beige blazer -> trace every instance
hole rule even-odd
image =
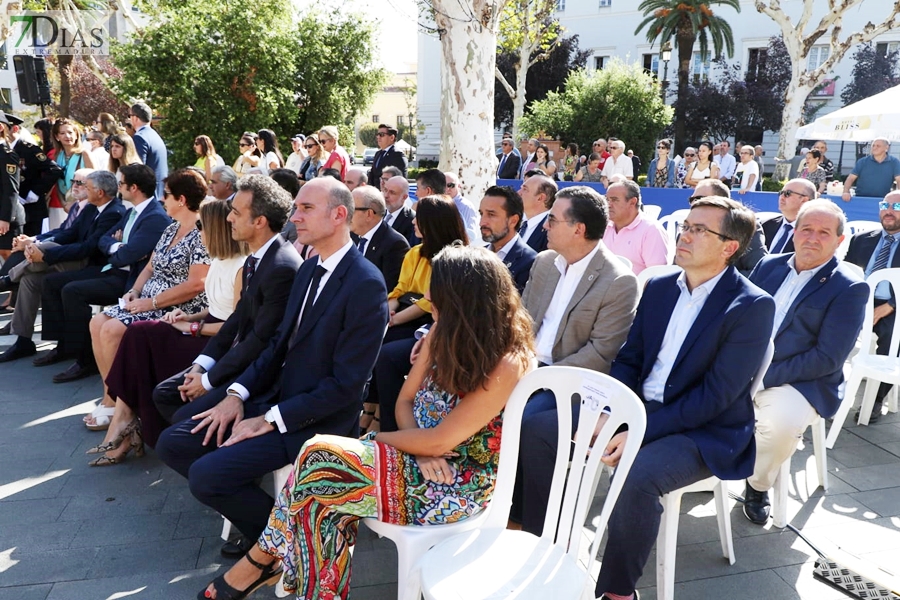
[[[590,262],[561,319],[552,351],[553,364],[583,367],[608,374],[613,360],[626,339],[634,318],[639,299],[638,281],[633,272],[608,249],[601,240],[599,250]],[[523,296],[523,304],[534,320],[534,330],[537,334],[557,287],[561,275],[554,262],[558,254],[548,249],[536,256]]]

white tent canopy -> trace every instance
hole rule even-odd
[[[402,152],[406,152],[411,149],[412,150],[417,149],[404,140],[401,139],[395,142],[394,146],[397,150]]]
[[[868,142],[880,137],[893,141],[900,140],[900,85],[847,106],[817,119],[813,122],[798,129],[795,136],[797,139],[812,140],[839,140],[855,142]]]

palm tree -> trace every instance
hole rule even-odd
[[[645,17],[635,30],[635,35],[646,27],[646,38],[651,44],[657,41],[666,42],[673,38],[678,52],[678,100],[675,105],[675,140],[676,148],[682,148],[685,141],[685,108],[681,99],[686,97],[690,66],[693,56],[694,43],[699,37],[701,60],[705,61],[709,53],[709,41],[712,40],[714,56],[721,56],[724,47],[730,58],[734,53],[734,42],[731,27],[722,17],[715,16],[709,5],[716,4],[732,7],[740,13],[740,0],[714,0],[705,2],[698,0],[643,0],[639,6]]]

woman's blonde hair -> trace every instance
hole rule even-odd
[[[231,234],[231,228],[227,220],[228,215],[231,211],[231,204],[226,200],[216,200],[205,200],[200,206],[199,216],[202,223],[207,250],[210,257],[222,260],[240,256],[245,256],[250,253],[246,243],[235,241]]]

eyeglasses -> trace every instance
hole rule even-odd
[[[697,155],[694,153],[685,153],[684,157],[693,157]]]
[[[319,144],[313,143],[304,145],[304,148],[309,149],[310,149],[318,145]]]
[[[364,207],[354,206],[354,210],[360,212],[371,211],[375,212],[373,208],[369,207]]]
[[[174,197],[174,195],[171,191],[167,190],[165,190],[164,193],[164,197],[168,197],[170,196]]]
[[[595,143],[591,145],[594,147],[597,147],[603,145],[599,143]]]
[[[670,149],[664,146],[657,146],[657,149],[660,150],[667,150]]]
[[[325,143],[325,142],[334,141],[330,138],[324,137],[320,137],[320,142]]]
[[[377,138],[378,137],[385,137],[390,135],[389,133],[385,132],[380,132],[376,133]]]
[[[892,209],[890,210],[900,211],[900,202],[888,203],[890,202],[882,201],[879,204],[879,210],[885,210]]]
[[[559,224],[564,222],[570,225],[574,225],[574,221],[557,219],[553,214],[547,216],[547,224],[549,228],[552,228]]]
[[[784,189],[778,194],[790,199],[794,195],[806,198],[810,198],[810,196],[805,194],[790,190]]]
[[[741,151],[740,154],[743,155],[751,155],[754,153],[752,152],[747,152]]]
[[[691,236],[702,237],[708,234],[713,234],[725,240],[733,240],[735,239],[710,229],[703,225],[690,225],[686,223],[682,223],[680,230],[682,234],[690,234]]]
[[[449,188],[456,188],[457,186],[457,184],[455,183],[447,183],[446,187]]]
[[[72,179],[72,185],[77,187],[80,186],[84,186],[86,185],[86,181],[82,180],[76,180]]]
[[[240,142],[239,145],[241,147],[247,147],[251,146],[251,144],[243,142]]]
[[[203,228],[202,221],[198,219],[195,225],[197,230],[202,232]]]

